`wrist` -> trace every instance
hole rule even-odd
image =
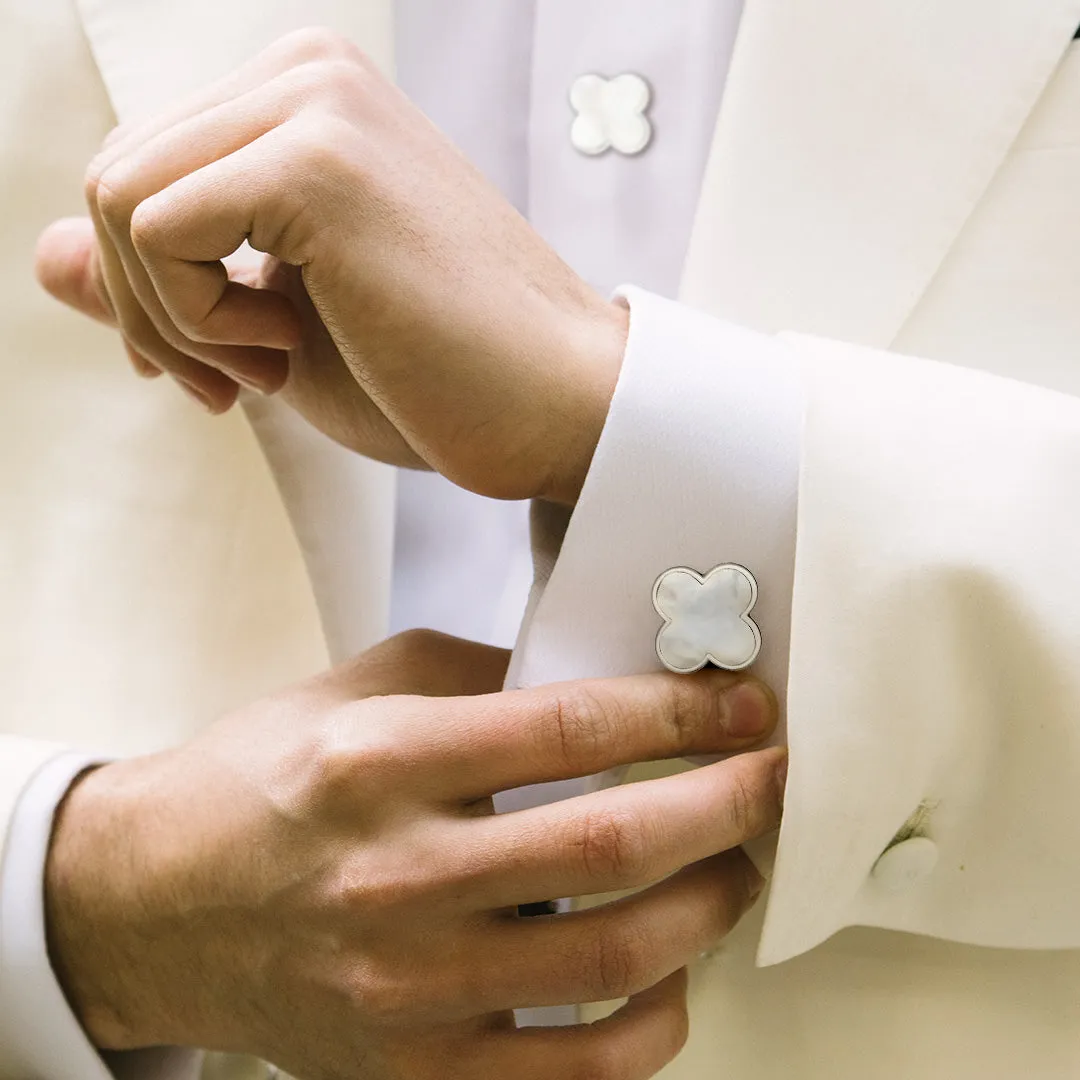
[[[161,1044],[146,1013],[152,1013],[149,987],[131,985],[138,970],[147,963],[148,942],[138,940],[137,925],[139,902],[129,877],[140,862],[133,849],[136,822],[131,799],[124,794],[122,781],[132,763],[117,763],[86,772],[76,780],[57,811],[46,866],[44,888],[46,927],[50,961],[73,1011],[92,1043],[101,1050],[123,1050]]]
[[[578,318],[576,331],[571,335],[571,361],[568,366],[574,381],[572,389],[574,406],[570,420],[560,423],[562,438],[554,440],[562,452],[550,473],[550,479],[540,496],[546,500],[572,506],[576,503],[587,475],[607,417],[625,353],[629,330],[629,308],[621,301],[599,302]]]

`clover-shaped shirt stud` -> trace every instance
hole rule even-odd
[[[652,127],[645,113],[650,103],[651,93],[648,83],[638,74],[624,73],[609,79],[596,74],[585,74],[576,79],[570,90],[570,102],[577,115],[571,127],[571,142],[576,149],[587,155],[598,155],[611,148],[624,155],[636,155],[646,148],[652,138]]]
[[[660,575],[653,588],[653,605],[664,622],[656,638],[656,655],[668,670],[681,674],[691,674],[710,662],[723,669],[737,671],[750,666],[760,652],[761,640],[759,628],[749,615],[757,600],[758,588],[754,577],[744,566],[731,563],[717,566],[704,575],[685,567],[676,567]]]

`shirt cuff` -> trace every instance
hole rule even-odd
[[[660,620],[652,604],[652,588],[660,573],[681,565],[703,573],[722,563],[739,563],[754,573],[760,589],[753,616],[763,639],[755,670],[783,697],[787,674],[804,390],[790,346],[633,287],[616,291],[630,308],[630,330],[620,379],[582,493],[569,522],[554,512],[536,514],[539,584],[513,660],[512,679],[520,687],[576,678],[623,675],[661,669],[654,647]],[[561,541],[557,560],[550,550]]]
[[[37,772],[16,803],[0,868],[0,1058],[14,1073],[46,1080],[113,1080],[117,1077],[160,1080],[188,1075],[197,1055],[188,1051],[169,1049],[110,1055],[109,1066],[93,1047],[71,1009],[50,964],[47,947],[44,902],[44,875],[55,813],[75,778],[101,760],[69,751],[51,759]]]

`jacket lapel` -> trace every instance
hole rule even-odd
[[[683,282],[683,299],[710,312],[768,331],[796,330],[883,347],[891,343],[938,268],[1026,120],[1080,22],[1079,0],[820,0],[809,3],[748,0],[709,163]]]
[[[312,25],[327,26],[349,36],[388,73],[393,71],[392,0],[77,0],[86,32],[118,116],[126,121],[153,112],[174,98],[226,74],[288,32]]]

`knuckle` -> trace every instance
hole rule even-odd
[[[574,858],[584,869],[586,876],[607,888],[634,885],[648,879],[651,861],[646,827],[640,816],[626,808],[591,811],[580,820],[574,842],[576,847]]]
[[[328,27],[316,25],[295,31],[285,37],[282,43],[287,53],[297,65],[315,61],[340,60],[356,63],[363,62],[365,58],[361,50],[346,36]]]
[[[429,920],[433,911],[445,904],[445,885],[438,852],[418,853],[416,857],[404,858],[398,853],[375,852],[344,859],[323,871],[318,882],[317,905],[326,924],[337,928],[347,937],[356,926],[416,926],[419,920]],[[434,968],[434,959],[430,958],[429,969]]]
[[[378,915],[386,911],[395,900],[394,891],[387,881],[377,878],[370,868],[344,867],[337,870],[324,886],[323,901],[329,910],[347,918],[363,917],[368,914]]]
[[[471,993],[469,978],[446,963],[445,958],[427,959],[422,966],[402,962],[400,958],[384,956],[376,959],[369,958],[357,968],[347,984],[347,993],[359,1006],[366,1019],[378,1026],[399,1028],[403,1025],[415,1026],[444,1022],[449,1018],[474,1015],[468,1001]]]
[[[333,886],[333,903],[337,910],[346,912],[350,919],[361,916],[384,920],[393,913],[408,908],[429,908],[433,905],[439,877],[438,871],[431,868],[429,860],[395,860],[387,865],[380,865],[369,862],[338,875]]]
[[[325,187],[325,178],[337,176],[342,171],[345,155],[354,140],[354,132],[350,124],[340,116],[328,111],[315,111],[306,114],[293,125],[294,143],[292,153],[306,165],[306,174]]]
[[[133,244],[139,252],[155,247],[160,242],[165,225],[165,217],[160,203],[155,199],[147,199],[130,210],[128,231]]]
[[[347,997],[357,1003],[365,1018],[376,1027],[396,1027],[411,1019],[416,1010],[418,987],[413,983],[388,970],[384,966],[365,965],[347,981]]]
[[[355,62],[342,59],[334,59],[324,62],[320,67],[322,84],[329,92],[334,101],[346,107],[354,103],[367,92],[369,86],[367,70]]]
[[[96,180],[95,203],[102,218],[111,227],[126,226],[137,205],[130,191],[130,182],[123,167],[113,164],[104,170]]]
[[[294,103],[295,112],[307,116],[323,114],[330,116],[346,113],[368,90],[367,70],[356,63],[337,58],[308,61],[293,68],[283,79],[281,85],[282,90]]]
[[[702,692],[702,684],[699,680],[677,676],[665,680],[657,713],[664,724],[670,745],[677,750],[690,749],[698,744],[708,706],[706,697]]]
[[[604,928],[596,936],[592,961],[595,974],[596,987],[606,1000],[629,996],[651,985],[652,959],[647,940],[631,926],[620,924]]]
[[[307,751],[305,765],[301,771],[303,786],[323,809],[352,811],[360,800],[367,802],[375,793],[384,790],[384,781],[393,782],[394,765],[397,758],[392,739],[376,718],[365,716],[369,723],[358,723],[357,706],[346,704],[331,710]],[[370,699],[362,704],[368,708],[377,707],[379,699]]]
[[[606,700],[587,684],[579,684],[562,690],[553,698],[547,710],[547,722],[541,725],[542,736],[548,741],[551,753],[561,766],[571,770],[582,768],[589,769],[593,763],[599,760],[604,748],[612,743],[618,726],[616,705]]]
[[[384,651],[388,662],[398,661],[412,663],[422,663],[440,653],[449,639],[444,635],[436,631],[427,629],[409,629],[386,640],[379,648]]]

